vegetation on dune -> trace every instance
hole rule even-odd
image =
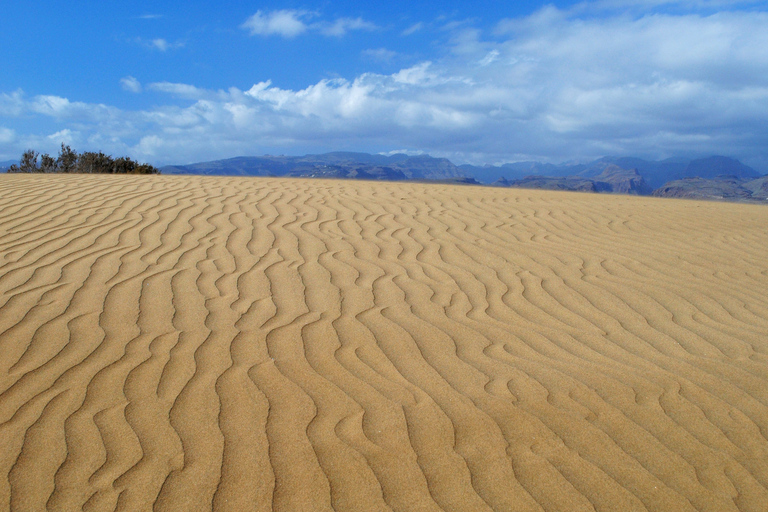
[[[62,143],[58,158],[54,158],[47,154],[38,155],[39,153],[31,149],[24,152],[18,165],[13,165],[7,169],[9,173],[92,173],[115,174],[159,174],[160,172],[157,168],[149,164],[137,162],[128,157],[114,158],[101,152],[84,152],[79,154],[68,146]]]

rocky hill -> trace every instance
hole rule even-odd
[[[754,202],[765,202],[768,198],[768,175],[754,180],[747,180],[734,176],[719,176],[714,178],[690,177],[672,181],[654,191],[653,195],[659,197],[671,197],[695,199]]]
[[[612,164],[605,167],[601,173],[592,178],[581,176],[550,177],[552,176],[529,176],[512,181],[502,178],[493,183],[492,185],[522,188],[539,188],[543,189],[619,193],[637,195],[649,195],[652,191],[635,169],[624,169]]]
[[[638,195],[646,195],[651,193],[652,189],[638,172],[637,169],[625,169],[613,164],[606,167],[601,174],[594,177],[593,180],[598,183],[605,183],[609,185],[611,192]]]

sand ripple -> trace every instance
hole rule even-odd
[[[542,191],[416,184],[238,178],[14,175],[0,177],[0,510],[163,510],[394,511],[767,510],[768,488],[768,207]]]

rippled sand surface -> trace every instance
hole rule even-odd
[[[245,511],[535,511],[766,511],[768,507],[768,207],[635,197],[406,183],[167,176],[62,176],[0,175],[0,510]]]

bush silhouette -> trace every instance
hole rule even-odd
[[[24,152],[18,165],[12,165],[7,172],[12,173],[95,173],[118,174],[161,174],[157,168],[149,164],[139,163],[127,157],[114,158],[101,152],[84,152],[79,154],[68,146],[62,143],[60,153],[56,159],[47,154],[42,155],[31,149]],[[40,163],[38,166],[38,156],[40,156]]]

